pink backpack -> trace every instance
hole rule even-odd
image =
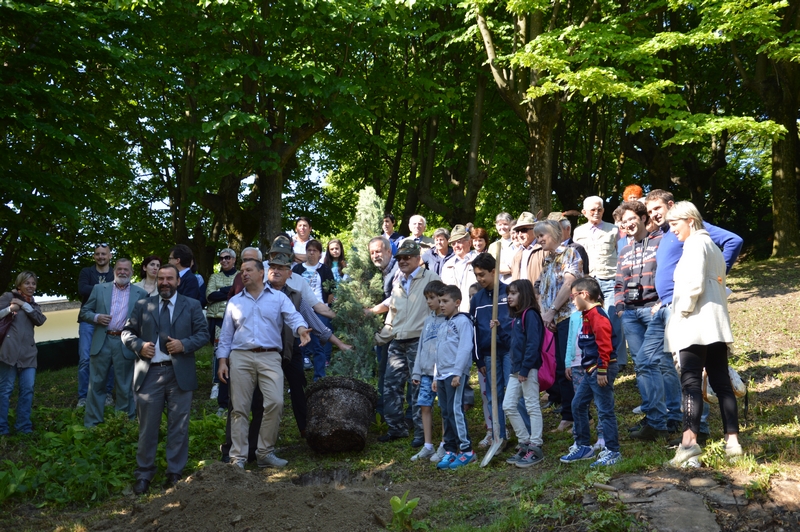
[[[543,333],[540,353],[542,360],[542,364],[538,372],[539,391],[544,391],[550,388],[554,385],[556,378],[556,351],[555,338],[553,334],[544,324],[537,312],[542,327]],[[524,309],[521,320],[523,332],[525,332],[525,316],[529,309]]]

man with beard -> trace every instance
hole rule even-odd
[[[95,284],[88,300],[81,308],[79,317],[82,322],[93,324],[94,328],[90,351],[90,374],[84,419],[85,427],[90,428],[104,421],[104,408],[106,400],[106,385],[112,362],[116,387],[116,410],[125,412],[131,420],[135,417],[134,403],[131,388],[135,355],[121,343],[121,332],[137,300],[148,298],[148,293],[140,287],[131,285],[132,263],[128,258],[119,258],[114,267],[114,283]]]
[[[139,420],[139,433],[134,493],[141,494],[147,492],[156,471],[156,455],[161,420],[165,407],[167,411],[166,478],[165,487],[170,487],[179,481],[188,458],[189,422],[193,392],[197,387],[195,352],[208,342],[208,328],[199,301],[177,293],[180,277],[176,266],[167,263],[158,270],[157,281],[159,295],[138,301],[122,332],[122,340],[126,347],[137,354],[134,370],[134,390],[137,395],[136,407]]]

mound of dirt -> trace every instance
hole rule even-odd
[[[382,530],[391,520],[390,498],[394,495],[402,496],[399,486],[393,486],[383,473],[354,475],[339,471],[323,471],[289,479],[274,470],[243,471],[233,466],[216,462],[208,465],[163,494],[144,503],[135,502],[130,511],[115,518],[96,523],[90,529],[94,531],[126,530],[137,531],[169,530],[173,532],[183,531],[256,530],[336,530],[363,531]],[[402,487],[421,499],[414,516],[422,517],[436,499],[434,495],[438,482],[434,481],[419,487],[409,483]]]

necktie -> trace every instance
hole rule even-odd
[[[171,325],[169,307],[169,301],[164,299],[159,318],[159,344],[161,352],[167,353],[167,347],[168,337],[171,333]]]

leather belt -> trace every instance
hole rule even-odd
[[[112,336],[121,336],[121,332],[123,331],[111,331],[107,330],[106,333],[107,335]]]
[[[161,362],[151,363],[150,366],[153,367],[171,366],[173,365],[172,361],[165,361]]]
[[[258,353],[267,352],[279,352],[279,349],[275,348],[267,348],[260,347],[256,348],[252,348],[247,351]]]

